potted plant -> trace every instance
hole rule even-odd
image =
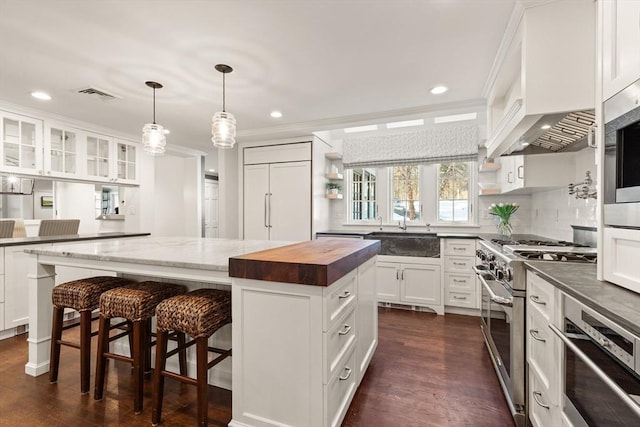
[[[335,183],[331,182],[326,184],[327,192],[330,194],[338,194],[340,193],[342,189],[342,185],[339,183]]]

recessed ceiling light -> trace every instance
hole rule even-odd
[[[541,128],[542,129],[547,130],[545,129],[550,129],[551,127],[551,125],[545,124],[546,125],[542,125]]]
[[[31,93],[31,96],[37,99],[42,100],[50,100],[52,99],[50,95],[44,92],[38,91],[36,91]]]
[[[434,117],[434,123],[436,124],[454,122],[469,120],[473,120],[477,118],[477,113],[469,113],[453,115]]]
[[[377,125],[367,125],[365,126],[353,127],[349,128],[345,128],[344,131],[346,133],[351,133],[369,131],[377,130],[378,129]]]
[[[215,169],[210,169],[207,171],[211,172],[215,172]]]
[[[528,142],[521,142],[521,145],[524,147],[528,146],[531,144]]]
[[[438,86],[436,86],[430,89],[430,93],[435,95],[442,94],[448,91],[448,89],[446,86],[440,85]]]
[[[281,118],[283,116],[282,112],[275,110],[271,112],[270,115],[273,118]]]
[[[386,128],[390,129],[393,128],[398,128],[416,126],[420,126],[424,125],[424,119],[415,119],[417,120],[412,120],[396,122],[388,123],[386,124]]]

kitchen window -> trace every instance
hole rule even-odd
[[[475,222],[472,208],[476,195],[474,191],[476,178],[475,170],[477,166],[477,162],[449,162],[438,164],[423,165],[413,164],[379,168],[369,168],[349,169],[345,171],[348,191],[346,205],[348,222],[352,224],[377,224],[382,220],[383,224],[394,225],[403,220],[406,213],[406,223],[418,226],[427,224],[436,225],[467,225]]]

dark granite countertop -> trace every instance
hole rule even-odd
[[[328,230],[330,231],[316,232],[316,236],[325,236],[329,235],[340,236],[367,236],[372,233],[396,233],[401,234],[404,232],[395,230],[391,231],[387,230],[379,231],[380,230],[369,231],[332,230]],[[406,233],[414,236],[418,234],[433,235],[444,238],[461,238],[474,239],[479,238],[480,234],[479,233],[449,232],[423,231],[407,231]]]
[[[528,269],[535,272],[562,291],[620,325],[636,335],[640,336],[640,294],[631,291],[606,281],[600,281],[596,279],[596,265],[589,264],[562,262],[529,261],[524,263]]]
[[[0,239],[0,247],[37,244],[50,243],[54,243],[91,240],[133,237],[149,236],[150,233],[113,232],[104,232],[102,233],[95,233],[57,236],[35,237],[8,238]]]

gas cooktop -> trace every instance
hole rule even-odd
[[[597,249],[589,246],[567,241],[557,240],[536,240],[538,239],[511,240],[491,239],[494,244],[501,246],[503,252],[528,260],[541,260],[595,263],[597,260]]]

